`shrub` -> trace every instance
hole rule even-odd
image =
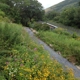
[[[5,16],[5,13],[4,12],[0,10],[0,22],[4,22],[2,21],[7,22],[11,22],[9,18]]]
[[[75,33],[73,33],[72,36],[72,38],[78,38],[78,35]]]
[[[0,16],[4,17],[5,15],[5,13],[4,12],[0,10]]]
[[[70,35],[67,31],[67,30],[62,29],[64,28],[56,28],[54,31],[54,32],[59,34],[63,34],[67,36],[71,36]]]
[[[0,22],[4,22],[2,21],[10,23],[11,22],[9,18],[8,17],[4,17],[0,16]]]
[[[38,22],[34,23],[34,27],[33,28],[37,30],[41,30],[40,29],[42,25],[41,23],[36,23]]]
[[[50,26],[45,23],[46,24],[42,24],[42,28],[41,26],[42,30],[47,31],[45,30],[50,30]]]
[[[40,30],[47,31],[45,30],[50,30],[50,29],[49,25],[40,23],[39,22],[35,22],[33,25],[35,26],[31,27],[37,30],[37,31]]]
[[[6,48],[9,47],[13,46],[15,44],[21,44],[23,42],[21,36],[22,36],[21,33],[22,35],[21,31],[22,32],[21,28],[23,28],[19,25],[6,23],[0,23],[0,38],[1,42],[3,42],[3,46]],[[16,26],[16,27],[15,28],[15,26]],[[1,44],[2,44],[2,43],[1,43]]]

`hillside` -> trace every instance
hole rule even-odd
[[[58,79],[58,80],[62,79],[64,80],[68,79],[66,80],[72,80],[70,79],[77,80],[74,77],[72,69],[67,69],[67,71],[64,71],[62,67],[56,60],[52,60],[50,57],[48,52],[44,50],[45,49],[41,46],[37,44],[31,39],[26,31],[27,28],[26,27],[24,31],[24,29],[21,25],[10,23],[4,22],[0,22],[0,51],[0,80],[53,80],[54,77],[54,80]],[[56,74],[55,72],[56,70]],[[58,75],[60,76],[57,76]],[[71,77],[68,77],[69,76]]]
[[[37,35],[40,35],[40,32],[44,33],[44,32],[51,32],[52,31],[53,34],[52,35],[54,35],[54,37],[53,38],[51,38],[52,41],[51,42],[53,41],[53,43],[54,43],[54,41],[53,38],[55,37],[56,41],[55,43],[57,43],[57,44],[54,44],[54,47],[55,45],[59,44],[59,42],[57,40],[63,42],[63,39],[65,40],[65,35],[63,35],[63,39],[61,41],[60,38],[58,39],[55,36],[58,35],[57,33],[55,33],[56,35],[54,35],[53,30],[50,30],[50,26],[47,25],[47,24],[42,24],[42,23],[40,23],[37,21],[39,19],[40,20],[40,18],[44,17],[44,11],[43,10],[40,11],[39,9],[42,9],[41,5],[38,2],[37,0],[0,0],[0,80],[78,80],[76,78],[80,77],[80,71],[79,68],[76,67],[75,65],[72,65],[73,64],[69,62],[59,54],[59,55],[56,48],[56,51],[54,51],[55,50],[44,42],[42,40],[41,41],[39,37],[37,37]],[[79,60],[80,60],[79,56],[80,57],[80,54],[77,53],[80,52],[80,42],[78,41],[77,44],[76,44],[76,41],[75,42],[73,42],[74,40],[73,38],[71,42],[75,43],[75,44],[72,45],[70,44],[71,46],[67,48],[67,45],[63,45],[64,43],[62,44],[60,43],[62,46],[62,50],[66,48],[67,51],[71,52],[69,50],[71,48],[71,50],[73,49],[73,51],[76,55],[73,56],[72,54],[71,56],[69,55],[70,57],[74,57],[74,56],[77,57],[78,56],[77,60],[79,58],[78,61],[76,61],[80,63]],[[78,39],[79,40],[79,37],[77,35],[74,34],[73,36],[77,40]],[[66,38],[68,37],[68,34],[66,34],[64,31],[61,32],[62,34],[66,34],[67,36]],[[68,42],[69,40],[66,39],[69,44],[70,42]],[[76,44],[77,47],[74,47],[75,45]],[[59,36],[61,36],[61,34],[59,34]],[[31,1],[28,3],[28,1]],[[36,16],[33,16],[33,15],[36,15]],[[50,40],[50,37],[48,36]],[[72,36],[69,36],[69,38]],[[49,44],[52,45],[52,43]],[[74,47],[75,49],[72,48]],[[35,6],[35,8],[33,6]],[[38,16],[36,14],[38,14]],[[26,26],[28,26],[27,28]],[[64,33],[62,33],[62,32],[64,32]],[[58,48],[58,46],[56,46]],[[64,46],[65,48],[63,48]],[[45,38],[47,40],[48,38],[47,39]],[[43,14],[43,16],[42,15]],[[77,50],[77,52],[76,51]]]
[[[59,11],[59,12],[63,10],[64,8],[72,6],[76,6],[80,0],[65,0],[61,2],[48,8],[44,10],[46,11],[44,12],[48,12],[54,10]]]

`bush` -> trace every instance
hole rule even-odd
[[[37,31],[40,30],[47,31],[45,30],[50,30],[49,24],[48,26],[46,23],[44,24],[37,22],[36,22],[31,25],[32,27],[33,28],[37,30]]]
[[[46,24],[42,24],[42,28],[41,26],[42,30],[47,31],[45,30],[50,30],[50,26],[45,23]]]
[[[2,43],[1,43],[5,48],[13,46],[15,44],[21,44],[22,43],[22,39],[21,36],[22,36],[21,33],[22,35],[21,31],[22,33],[21,26],[19,25],[6,23],[0,23],[0,38],[1,42],[4,42]],[[16,26],[16,27],[15,28],[15,26]]]
[[[7,22],[11,22],[9,18],[5,16],[5,13],[4,12],[0,10],[0,22],[4,22],[2,21]]]
[[[59,34],[63,34],[67,36],[71,36],[70,35],[67,31],[62,28],[56,28],[54,31],[54,32]]]
[[[10,23],[11,22],[9,18],[8,17],[4,17],[0,16],[0,22],[4,22],[2,21]]]
[[[5,13],[4,12],[0,10],[0,16],[4,17],[5,15]]]
[[[35,22],[31,23],[33,22],[28,22],[28,27],[33,28],[34,28],[35,24]]]
[[[59,16],[56,16],[56,18],[55,16],[53,20],[57,22],[59,22]]]
[[[73,33],[72,36],[74,38],[78,38],[78,35],[75,33]]]

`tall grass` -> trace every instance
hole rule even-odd
[[[9,24],[9,23],[4,23],[4,22],[3,23],[0,23],[0,43],[2,46],[0,46],[0,47],[7,49],[7,48],[12,47],[14,44],[21,44],[23,42],[21,37],[22,36],[22,33],[21,32],[22,32],[22,27],[20,25],[16,25],[16,24]],[[2,46],[3,46],[3,47]]]
[[[60,51],[63,56],[70,60],[71,58],[69,57],[75,57],[76,64],[80,64],[80,59],[79,61],[80,57],[80,41],[79,37],[76,36],[74,39],[73,36],[72,36],[66,32],[62,30],[58,29],[56,30],[55,30],[52,32],[48,31],[44,32],[44,31],[39,32],[38,37],[39,37],[49,45],[51,44],[54,49],[54,50],[59,51]]]
[[[52,58],[51,60],[48,54],[43,48],[42,46],[39,46],[32,41],[29,37],[25,30],[24,31],[21,25],[5,23],[0,23],[0,79],[3,80],[54,80],[52,79],[57,80],[77,80],[74,77],[73,71],[70,69],[66,71],[64,71],[59,63],[55,60],[53,62]]]

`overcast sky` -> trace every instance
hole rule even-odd
[[[63,0],[37,0],[43,5],[44,9],[56,4],[62,1],[65,1]]]

